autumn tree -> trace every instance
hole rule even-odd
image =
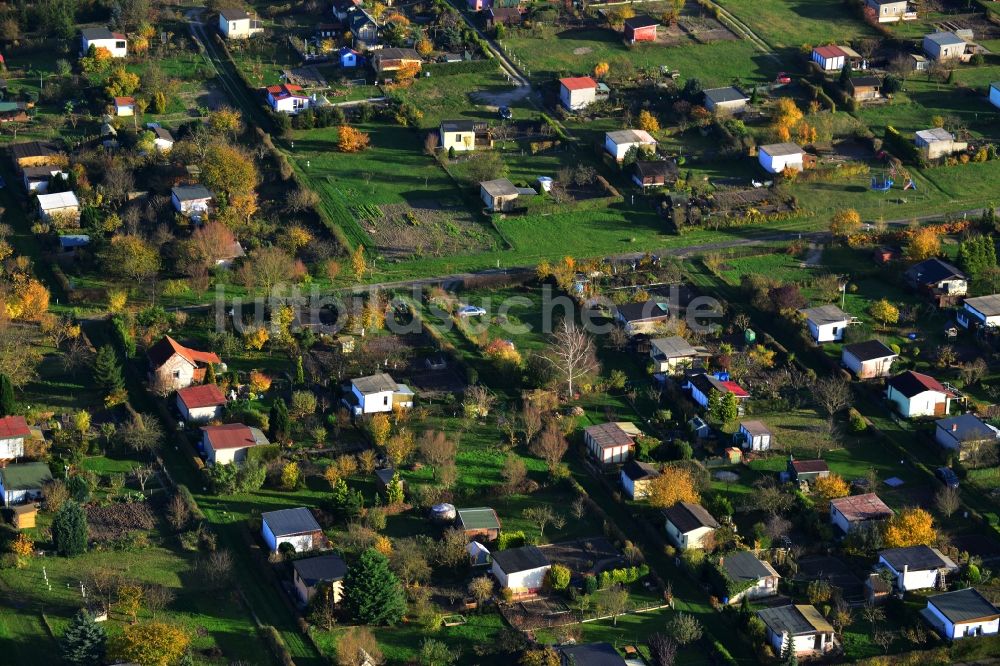
[[[638,121],[639,128],[647,132],[653,133],[660,131],[660,126],[658,118],[648,110],[644,109],[639,114]]]
[[[829,230],[835,236],[846,238],[858,232],[862,226],[862,220],[860,215],[855,209],[843,209],[835,212],[831,220]]]
[[[149,621],[125,626],[120,633],[111,639],[109,649],[111,656],[118,661],[140,664],[144,666],[172,666],[179,661],[187,651],[191,638],[185,630],[175,625],[156,621]]]
[[[533,455],[545,460],[550,470],[554,469],[562,459],[568,449],[568,443],[555,420],[549,420],[540,435],[529,445],[529,449]]]
[[[270,294],[275,286],[292,279],[296,272],[296,262],[285,250],[275,246],[267,246],[253,250],[247,259],[240,265],[239,276],[242,283],[249,288],[256,289],[266,294]]]
[[[238,197],[251,195],[261,180],[253,156],[244,148],[226,143],[220,142],[209,146],[202,160],[200,179],[205,186],[214,191],[227,194],[231,204]]]
[[[554,336],[553,341],[545,357],[566,384],[568,396],[573,397],[575,381],[598,371],[600,366],[597,359],[593,340],[583,329],[578,327],[572,320],[564,319],[560,324]]]
[[[933,227],[926,226],[918,229],[912,234],[909,245],[907,246],[906,253],[907,258],[911,260],[918,261],[930,258],[940,253],[941,249],[940,231]]]
[[[667,508],[679,502],[688,502],[695,503],[699,501],[699,497],[694,480],[690,472],[683,467],[665,467],[660,475],[652,480],[648,487],[649,491],[648,498],[650,505],[659,508]]]
[[[608,62],[600,62],[595,65],[593,72],[595,77],[600,79],[607,75],[610,69]]]
[[[336,645],[336,660],[337,666],[380,666],[385,663],[385,659],[372,632],[365,627],[351,627],[342,633]]]
[[[869,307],[869,314],[884,326],[891,324],[895,324],[899,321],[900,313],[898,307],[886,299],[882,299],[873,303]]]
[[[434,478],[438,481],[441,468],[454,462],[458,449],[458,443],[442,431],[428,430],[423,433],[419,442],[419,449],[421,456],[434,470]]]
[[[351,254],[351,261],[352,271],[356,280],[359,281],[363,278],[367,267],[364,252],[364,246],[359,244],[353,251]]]
[[[783,97],[777,100],[773,117],[773,125],[775,133],[778,139],[783,142],[791,141],[791,132],[801,121],[803,117],[803,113],[798,107],[793,99],[789,97]]]
[[[886,522],[883,533],[885,548],[897,548],[921,545],[931,545],[937,541],[937,533],[933,525],[933,518],[926,510],[919,508],[906,508],[894,515]]]
[[[341,125],[338,130],[338,148],[341,152],[350,153],[355,153],[364,151],[369,147],[370,139],[368,134],[348,125]]]
[[[219,259],[231,257],[237,241],[232,231],[223,223],[216,221],[208,221],[194,230],[187,244],[188,254],[186,260],[194,267],[206,270],[214,266]]]
[[[814,483],[815,492],[826,501],[847,496],[850,494],[850,487],[847,481],[840,476],[832,473],[828,476],[817,478]]]
[[[113,237],[104,250],[100,255],[105,269],[110,275],[131,279],[139,283],[154,275],[159,271],[161,263],[159,251],[150,243],[138,235],[118,235]]]
[[[376,446],[385,446],[388,441],[392,426],[388,416],[384,413],[375,413],[372,417],[369,423],[369,431]]]
[[[242,117],[240,111],[228,106],[222,106],[209,113],[207,120],[207,124],[210,129],[217,134],[224,134],[228,133],[237,134],[242,130]]]
[[[467,588],[470,595],[477,603],[480,607],[492,596],[494,588],[493,580],[488,576],[479,576],[471,580]]]

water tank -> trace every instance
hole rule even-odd
[[[443,525],[452,523],[457,518],[457,511],[454,505],[447,503],[442,503],[431,506],[430,513],[430,518],[434,523]]]

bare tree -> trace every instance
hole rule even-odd
[[[542,412],[536,403],[530,400],[525,400],[521,411],[520,420],[526,444],[530,444],[535,437],[542,429],[543,425],[542,416]]]
[[[491,597],[493,593],[494,587],[492,579],[487,576],[479,576],[471,580],[467,588],[469,593],[477,602],[477,606],[481,607],[483,603]]]
[[[935,494],[935,506],[942,515],[947,518],[954,514],[961,506],[959,491],[955,488],[949,487],[943,487]]]
[[[155,620],[157,612],[164,609],[174,600],[176,595],[171,589],[162,585],[154,584],[146,587],[144,593],[144,598],[145,606]]]
[[[608,615],[612,616],[614,626],[617,626],[617,617],[625,613],[628,607],[629,595],[628,590],[620,585],[614,585],[597,596],[596,607],[599,615],[603,616]]]
[[[189,243],[192,255],[191,262],[195,267],[208,268],[214,266],[217,260],[231,256],[236,243],[236,238],[228,226],[221,222],[215,221],[209,221],[194,231],[191,236]]]
[[[142,492],[145,493],[146,485],[155,473],[152,467],[148,466],[142,466],[132,469],[132,475],[139,485]]]
[[[550,348],[546,357],[565,382],[569,396],[574,395],[574,385],[577,380],[598,371],[600,367],[596,355],[592,338],[572,321],[564,319],[559,326],[555,334],[553,344]]]
[[[336,662],[338,666],[379,666],[385,663],[384,657],[374,636],[370,630],[364,627],[351,627],[338,640],[336,648]]]
[[[439,480],[441,469],[454,461],[458,448],[457,442],[451,439],[442,431],[428,430],[423,433],[418,444],[418,448],[423,459],[434,468],[435,480]]]
[[[527,508],[523,512],[524,518],[534,524],[538,525],[540,532],[540,536],[544,538],[544,532],[545,526],[551,523],[555,525],[563,519],[552,509],[551,505],[545,504],[541,504]]]
[[[477,415],[482,418],[488,416],[492,407],[496,402],[496,396],[483,386],[479,385],[473,385],[466,388],[464,392],[465,402],[473,407]]]
[[[562,459],[568,449],[568,443],[554,420],[549,420],[541,434],[530,446],[530,452],[545,461],[551,471]]]
[[[829,377],[821,379],[814,384],[813,395],[816,402],[826,413],[830,418],[837,413],[851,404],[852,400],[851,390],[849,384],[841,379]]]

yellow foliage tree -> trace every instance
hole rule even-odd
[[[387,558],[392,555],[393,548],[391,540],[387,537],[383,535],[379,535],[375,541],[374,548]]]
[[[387,444],[391,430],[391,423],[387,414],[383,413],[376,413],[372,418],[369,424],[369,430],[373,440],[377,446],[384,446]]]
[[[417,52],[422,56],[425,57],[429,55],[433,52],[433,45],[430,40],[426,38],[423,38],[417,42],[416,47]]]
[[[796,127],[803,118],[803,113],[798,107],[793,99],[788,97],[782,97],[777,102],[773,119],[775,127],[783,127],[789,129]]]
[[[19,273],[13,277],[13,288],[5,303],[6,314],[11,319],[18,320],[39,321],[47,311],[49,303],[49,293],[42,283],[35,279]]]
[[[882,299],[871,304],[869,308],[869,314],[884,325],[895,324],[898,322],[900,314],[899,309],[886,299]]]
[[[341,125],[338,130],[338,148],[341,152],[352,153],[360,152],[368,148],[370,141],[368,134],[361,131],[348,125]]]
[[[208,117],[208,125],[215,133],[239,132],[242,125],[242,117],[240,111],[227,106],[223,106],[216,110],[211,112]]]
[[[282,467],[280,479],[281,487],[286,490],[294,490],[298,486],[300,478],[300,470],[297,462],[288,462]]]
[[[395,72],[394,79],[399,82],[405,82],[413,80],[417,75],[421,68],[421,64],[417,62],[406,62]]]
[[[848,496],[850,493],[850,487],[847,481],[837,474],[831,474],[829,476],[817,478],[814,483],[814,489],[819,496],[828,501],[834,499]]]
[[[268,331],[262,326],[244,331],[244,344],[247,349],[253,351],[260,351],[269,339]]]
[[[698,502],[699,496],[692,476],[686,469],[674,467],[666,467],[657,478],[653,479],[649,486],[649,493],[648,498],[651,505],[658,508],[667,508],[679,502]]]
[[[120,634],[114,636],[110,641],[109,650],[111,657],[117,661],[141,664],[145,666],[170,666],[178,661],[186,652],[190,643],[190,637],[183,629],[167,623],[152,621],[125,626]]]
[[[888,520],[885,525],[883,535],[885,546],[889,548],[897,548],[921,545],[931,545],[937,541],[937,533],[933,525],[932,516],[926,510],[919,508],[909,508],[901,511]]]
[[[34,553],[34,541],[26,532],[20,532],[11,544],[11,550],[17,558],[19,565],[23,565]]]
[[[656,132],[660,130],[660,125],[656,116],[649,111],[644,109],[639,113],[638,120],[639,128],[647,132]]]
[[[845,238],[854,234],[860,230],[862,225],[862,220],[860,215],[855,209],[844,209],[836,211],[831,220],[829,228],[831,233],[837,236]]]
[[[127,302],[127,291],[117,289],[113,289],[108,292],[108,308],[111,313],[116,313],[120,312],[124,309]]]
[[[941,247],[940,231],[932,227],[923,227],[918,229],[913,233],[909,244],[906,251],[907,258],[918,261],[926,259],[936,255],[940,253]]]
[[[249,384],[251,391],[257,394],[266,393],[269,389],[272,383],[272,379],[265,374],[257,370],[251,370],[249,377]]]
[[[118,598],[117,607],[120,612],[130,617],[132,622],[136,623],[138,613],[141,609],[144,593],[142,586],[134,584],[124,584],[118,587],[117,594]]]
[[[352,269],[355,279],[360,281],[363,277],[366,270],[366,261],[364,253],[365,247],[359,244],[351,254],[351,261]]]
[[[610,69],[609,63],[605,62],[599,62],[594,68],[593,72],[595,77],[601,78],[607,75]]]
[[[413,433],[406,429],[402,429],[386,441],[385,447],[387,456],[394,467],[398,467],[409,458],[413,451],[415,445]]]

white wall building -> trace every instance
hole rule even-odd
[[[7,416],[0,419],[0,460],[9,460],[24,456],[24,439],[31,436],[31,431],[23,416]]]
[[[1000,109],[1000,82],[991,83],[989,90],[989,100],[992,105]]]
[[[322,529],[309,510],[301,507],[262,513],[262,537],[272,553],[276,552],[282,543],[288,543],[292,545],[296,552],[303,552],[322,546]]]
[[[938,588],[948,573],[957,569],[957,565],[937,549],[924,545],[909,547],[889,549],[880,552],[877,567],[885,568],[892,573],[895,579],[897,591],[907,591]]]
[[[199,423],[221,418],[226,404],[226,398],[221,389],[216,384],[204,384],[182,388],[178,390],[176,396],[176,405],[184,421],[188,423]]]
[[[124,34],[113,32],[106,28],[99,28],[85,28],[81,30],[81,56],[86,56],[91,46],[98,49],[102,48],[107,50],[113,58],[123,58],[127,57],[127,40]]]
[[[246,461],[248,450],[257,445],[265,445],[269,443],[261,430],[241,424],[226,424],[214,426],[205,426],[201,428],[203,433],[202,447],[210,464],[222,464],[241,463]]]
[[[685,502],[680,502],[664,510],[665,527],[669,540],[677,547],[681,549],[688,549],[703,548],[705,544],[705,539],[721,526],[702,505]]]
[[[931,596],[927,598],[927,605],[922,614],[947,640],[955,640],[971,637],[997,634],[1000,629],[1000,610],[986,599],[974,588],[965,589]]]
[[[850,344],[843,346],[841,360],[843,365],[859,379],[866,379],[890,376],[892,363],[899,357],[893,351],[882,342],[875,340],[870,340],[863,342]]]
[[[598,83],[591,77],[570,77],[560,79],[560,101],[566,110],[575,111],[585,108],[596,100]]]
[[[218,25],[220,31],[226,39],[245,39],[263,32],[263,25],[261,21],[254,19],[243,9],[220,9]]]
[[[546,574],[551,567],[551,563],[537,546],[526,546],[493,552],[491,572],[498,582],[501,588],[510,588],[515,595],[534,594],[542,588]]]
[[[1000,293],[965,299],[962,310],[956,312],[956,321],[965,328],[969,328],[975,325],[988,328],[1000,326]]]
[[[950,402],[953,394],[934,378],[924,374],[911,371],[907,371],[888,380],[886,394],[888,401],[894,404],[899,414],[907,418],[930,416],[946,416],[950,410]]]
[[[850,320],[850,316],[835,305],[829,304],[821,306],[798,310],[805,318],[812,339],[817,343],[833,342],[842,340],[844,332]]]
[[[605,136],[605,150],[616,160],[620,162],[625,158],[630,149],[635,148],[641,153],[655,151],[657,143],[649,133],[644,130],[627,129],[617,131],[607,132]]]
[[[786,168],[800,172],[804,169],[805,151],[795,143],[786,142],[786,143],[764,145],[759,148],[758,157],[760,165],[768,172],[774,174],[781,174]]]

